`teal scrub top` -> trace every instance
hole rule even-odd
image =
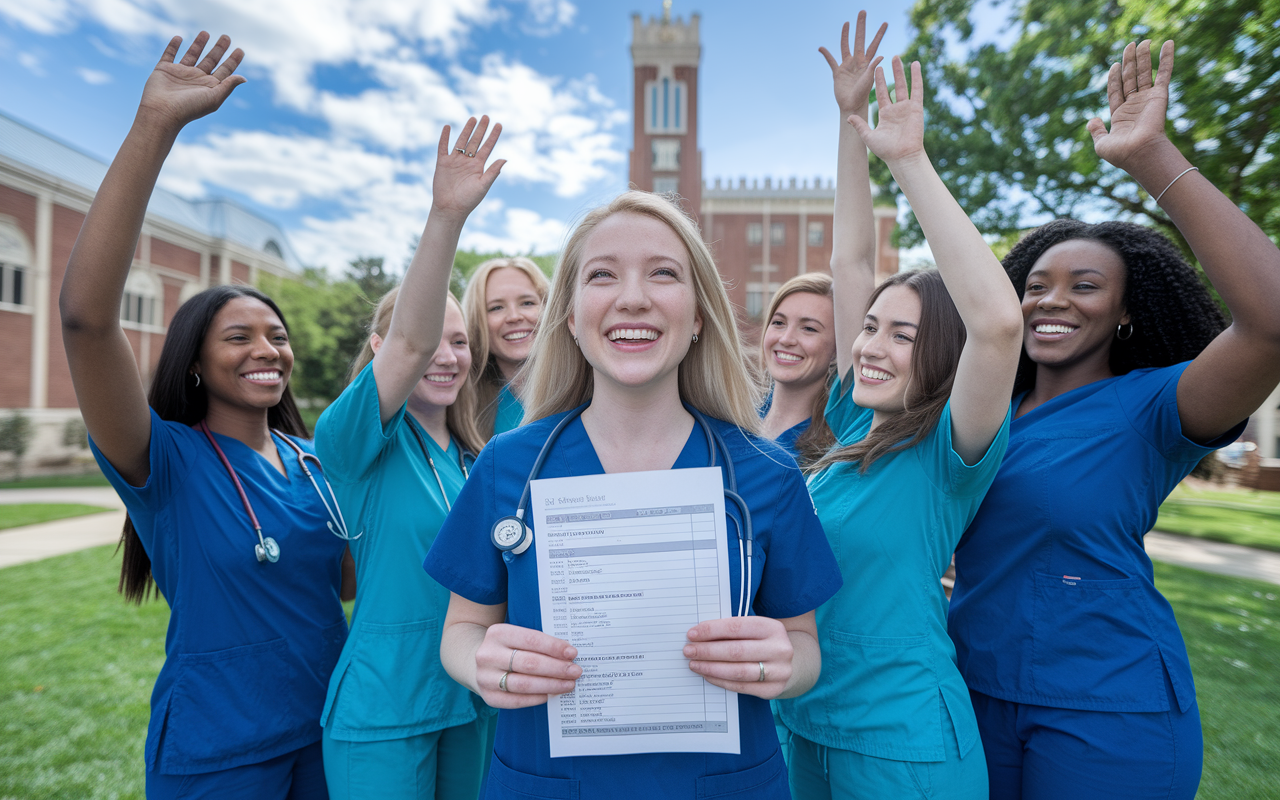
[[[936,427],[918,444],[875,461],[865,475],[858,472],[859,463],[840,463],[813,476],[808,483],[812,498],[845,580],[842,590],[816,611],[823,668],[816,686],[800,698],[779,701],[782,720],[791,730],[813,742],[874,757],[906,761],[945,761],[943,712],[949,714],[960,754],[965,756],[979,739],[975,717],[946,627],[947,601],[940,581],[955,547],[993,481],[1008,444],[1009,415],[980,462],[968,467],[952,447],[951,407],[948,402]],[[840,382],[834,384],[825,415],[842,447],[867,437],[874,412],[856,405]]]
[[[451,504],[465,481],[456,442],[443,451],[402,406],[385,426],[381,424],[377,388],[371,364],[367,366],[318,419],[315,442],[352,536],[350,546],[358,577],[351,631],[329,684],[321,722],[338,741],[375,741],[404,738],[468,723],[489,710],[476,696],[447,676],[439,657],[442,626],[451,593],[419,569],[448,510],[413,427],[427,446]]]
[[[524,409],[520,401],[511,390],[509,384],[503,386],[498,396],[498,406],[495,419],[494,436],[512,430],[521,425],[524,415]]]

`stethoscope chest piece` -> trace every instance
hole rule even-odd
[[[519,516],[508,516],[501,517],[494,525],[491,532],[491,539],[496,548],[504,552],[504,558],[509,555],[518,555],[524,553],[530,546],[533,540],[532,533]]]
[[[265,537],[261,543],[255,545],[255,554],[259,562],[267,561],[271,563],[278,562],[280,555],[280,549],[278,543],[271,537]]]

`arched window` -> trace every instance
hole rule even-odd
[[[283,254],[279,245],[276,241],[268,239],[263,246],[263,252],[278,259],[283,260]]]
[[[0,307],[17,307],[24,308],[31,305],[31,291],[29,283],[32,263],[31,251],[25,236],[17,226],[6,220],[0,218]]]
[[[136,269],[131,270],[126,281],[124,294],[122,299],[120,317],[123,322],[132,323],[138,326],[152,327],[160,325],[157,299],[163,295],[158,281],[151,275]]]

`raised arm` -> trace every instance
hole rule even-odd
[[[245,78],[233,74],[244,54],[238,48],[219,65],[231,42],[225,35],[201,58],[209,34],[201,31],[180,61],[175,62],[182,40],[174,36],[147,81],[135,120],[96,194],[69,260],[59,299],[63,339],[77,398],[89,433],[108,460],[130,484],[141,485],[149,477],[150,420],[146,397],[134,356],[119,321],[121,299],[148,203],[161,167],[182,127],[216,110]]]
[[[849,46],[849,23],[844,24],[841,36],[841,60],[839,64],[825,47],[818,48],[832,69],[834,91],[840,114],[835,206],[833,220],[831,270],[833,278],[834,320],[839,374],[843,379],[852,365],[852,345],[861,329],[868,298],[874,289],[875,251],[875,234],[866,146],[856,128],[846,122],[853,116],[866,120],[875,67],[883,60],[875,55],[888,24],[882,23],[869,47],[864,49],[866,12],[860,11],[857,18],[853,51]]]
[[[1155,198],[1191,247],[1205,273],[1230,311],[1232,324],[1216,337],[1183,373],[1178,386],[1178,407],[1184,434],[1195,441],[1208,441],[1221,435],[1256,410],[1280,381],[1280,251],[1267,235],[1207,179],[1197,172],[1165,134],[1165,122],[1174,57],[1174,42],[1166,41],[1160,51],[1158,71],[1153,80],[1149,40],[1125,47],[1121,64],[1112,66],[1107,83],[1111,115],[1110,131],[1097,117],[1087,124],[1099,156],[1128,173]]]
[[[484,197],[506,161],[497,160],[486,169],[485,164],[501,132],[501,125],[497,123],[486,141],[489,118],[485,116],[478,122],[473,117],[466,123],[453,150],[449,148],[450,127],[445,125],[440,136],[433,186],[433,200],[424,231],[401,286],[386,339],[371,362],[378,391],[381,418],[384,424],[400,409],[426,371],[439,344],[454,257],[462,227],[469,215]]]
[[[909,91],[901,59],[895,55],[892,62],[897,100],[891,103],[882,68],[875,75],[879,120],[874,130],[861,118],[850,119],[872,152],[887,163],[918,219],[949,293],[965,325],[966,337],[951,395],[953,447],[966,463],[973,464],[982,457],[1007,416],[1020,350],[1023,323],[1019,299],[998,260],[933,168],[923,145],[923,83],[919,62],[913,62]]]

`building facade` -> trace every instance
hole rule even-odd
[[[71,249],[108,165],[10,117],[0,114],[0,341],[4,346],[0,373],[0,418],[18,412],[28,416],[36,431],[24,461],[24,470],[61,466],[86,454],[63,433],[80,417],[61,338],[58,298]],[[158,188],[150,203],[122,300],[121,321],[146,383],[159,357],[168,323],[179,305],[199,290],[221,283],[254,283],[259,272],[294,275],[300,266],[279,225],[225,199],[191,202]],[[12,458],[0,453],[0,475]]]

